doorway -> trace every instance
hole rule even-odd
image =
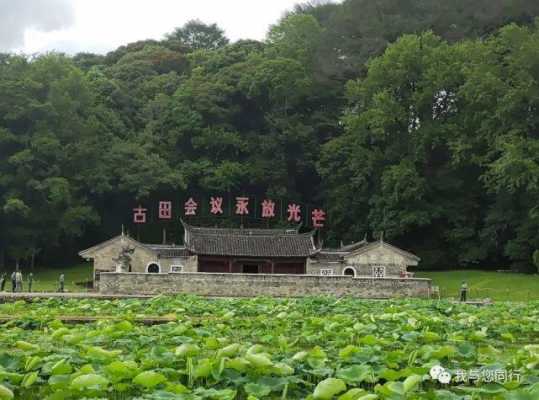
[[[160,266],[156,263],[150,263],[147,268],[147,273],[152,273],[156,274],[160,273]]]
[[[243,264],[243,267],[242,272],[248,274],[258,274],[259,272],[259,265],[257,264]]]

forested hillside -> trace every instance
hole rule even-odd
[[[528,272],[539,266],[539,26],[533,19],[539,15],[539,3],[534,0],[347,0],[340,4],[299,5],[271,28],[265,41],[229,41],[218,27],[193,21],[162,38],[127,44],[106,55],[83,53],[72,57],[56,53],[32,56],[0,54],[0,264],[60,263],[72,260],[80,248],[118,233],[128,206],[157,193],[230,191],[289,198],[325,205],[330,219],[323,233],[327,245],[380,235],[421,255],[424,266],[434,268],[472,266],[498,268],[505,265]]]

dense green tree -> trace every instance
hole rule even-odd
[[[167,164],[157,156],[144,150],[131,136],[127,143],[119,134],[123,126],[118,116],[104,105],[98,90],[96,75],[84,75],[68,57],[52,54],[30,61],[18,56],[9,57],[0,67],[0,151],[2,162],[0,166],[0,211],[2,244],[11,257],[19,260],[32,259],[37,254],[81,236],[87,226],[99,223],[99,214],[96,205],[97,197],[112,192],[143,196],[162,185],[176,186],[182,183],[171,173],[167,174]]]
[[[475,1],[461,0],[346,0],[339,4],[308,4],[297,7],[296,12],[307,13],[316,17],[325,29],[318,50],[318,64],[321,74],[331,79],[345,80],[356,77],[364,72],[364,66],[368,59],[378,55],[401,35],[407,33],[418,33],[429,30],[449,41],[456,41],[472,37],[485,37],[503,25],[511,22],[532,23],[535,16],[539,15],[539,3],[534,0],[479,0]]]
[[[292,14],[282,19],[277,25],[271,28],[268,34],[268,42],[270,45],[267,49],[282,57],[295,59],[307,68],[312,68],[314,63],[314,58],[316,50],[319,44],[322,33],[322,28],[316,19],[310,15],[302,14]]]
[[[319,137],[310,118],[320,118],[318,109],[322,104],[321,95],[315,92],[310,71],[304,65],[306,53],[302,45],[292,47],[293,41],[281,32],[278,39],[272,40],[265,46],[261,43],[244,41],[213,51],[196,52],[191,55],[192,72],[173,95],[160,95],[150,105],[152,119],[147,126],[147,135],[162,155],[187,174],[189,188],[201,190],[250,190],[254,192],[301,196],[307,193],[298,187],[300,182],[312,182],[315,175],[315,163]],[[288,40],[290,45],[283,44]]]
[[[63,238],[81,236],[86,224],[98,222],[98,217],[88,202],[83,189],[78,182],[68,179],[78,166],[77,151],[88,139],[100,133],[90,129],[85,119],[92,102],[92,95],[88,89],[83,75],[65,56],[49,55],[30,63],[19,57],[13,57],[1,66],[0,83],[2,93],[0,97],[1,133],[1,150],[3,160],[0,169],[2,183],[0,191],[3,235],[8,252],[18,259],[34,256],[38,250],[57,243]]]
[[[539,117],[537,112],[539,105],[539,58],[536,49],[539,44],[539,25],[532,29],[512,25],[502,29],[500,33],[489,41],[484,55],[487,67],[470,69],[470,73],[482,84],[483,96],[468,91],[476,110],[490,100],[491,104],[490,112],[480,111],[483,118],[479,132],[486,137],[491,150],[488,154],[487,170],[483,180],[487,189],[495,195],[495,202],[490,208],[485,233],[518,268],[531,270],[533,253],[539,248],[539,214],[538,210],[539,188]]]
[[[179,45],[192,51],[201,50],[215,50],[228,44],[229,42],[228,38],[224,35],[224,31],[215,24],[206,24],[198,20],[191,20],[181,27],[176,29],[171,33],[167,35],[167,41],[170,46],[177,46]]]
[[[428,267],[508,265],[531,272],[539,250],[539,152],[538,121],[539,83],[538,28],[530,26],[539,9],[535,0],[448,0],[346,0],[341,3],[318,1],[299,5],[271,27],[265,41],[244,40],[230,44],[219,27],[193,20],[161,40],[144,40],[122,46],[104,56],[81,52],[72,58],[52,53],[30,57],[0,54],[0,266],[4,258],[31,263],[37,256],[43,263],[76,255],[76,251],[118,232],[134,202],[150,202],[155,196],[199,192],[243,192],[288,197],[304,202],[327,203],[331,225],[323,234],[328,245],[381,234],[419,253]]]
[[[356,230],[385,231],[391,237],[419,248],[428,264],[444,266],[510,262],[516,267],[527,270],[532,264],[532,254],[538,245],[536,205],[538,172],[537,101],[537,56],[533,49],[537,44],[537,29],[521,28],[511,25],[489,40],[450,45],[431,33],[403,37],[387,49],[384,55],[371,61],[365,78],[350,83],[348,88],[349,106],[344,119],[346,134],[325,144],[320,167],[331,203],[336,232],[350,232],[350,220],[356,220]],[[352,234],[360,234],[352,228]]]
[[[82,52],[75,55],[73,59],[74,64],[82,70],[87,71],[93,67],[103,65],[105,64],[105,56],[97,54],[89,53]]]

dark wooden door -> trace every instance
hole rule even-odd
[[[243,264],[243,273],[250,274],[255,274],[259,273],[259,265],[257,264]]]

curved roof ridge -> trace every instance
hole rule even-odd
[[[191,225],[181,219],[181,221],[185,229],[192,233],[206,235],[220,235],[224,234],[228,235],[247,236],[283,236],[300,235],[311,236],[316,232],[313,230],[302,233],[299,232],[299,225],[293,228],[288,227],[282,228],[260,228],[256,227],[252,228],[239,228],[217,227],[204,227]]]
[[[380,245],[385,246],[402,255],[408,258],[412,259],[420,262],[421,258],[410,252],[402,249],[396,246],[384,241],[379,240],[377,241],[371,242],[364,246],[358,248],[349,252],[349,254],[353,254],[356,255],[361,254],[374,248]]]

